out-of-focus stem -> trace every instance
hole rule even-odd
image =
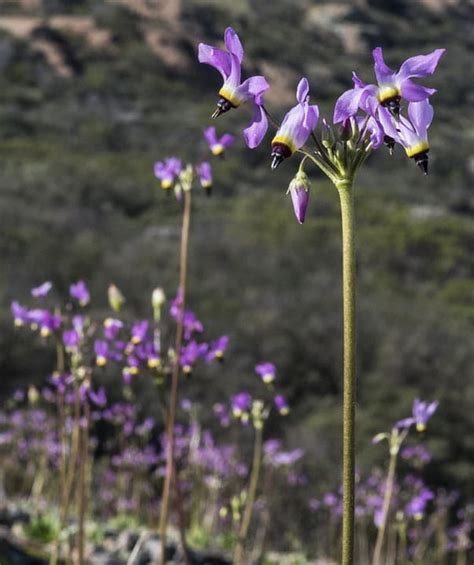
[[[186,298],[187,274],[187,264],[189,240],[189,234],[191,211],[191,191],[187,189],[184,193],[184,204],[180,253],[180,271],[179,290],[181,294],[181,301],[177,323],[175,346],[175,356],[171,378],[171,387],[169,405],[165,431],[167,436],[166,449],[166,468],[162,495],[160,519],[161,557],[162,565],[166,564],[166,539],[169,509],[169,502],[173,477],[174,464],[175,437],[174,432],[178,395],[178,385],[180,370],[180,361],[184,329],[184,314]]]
[[[392,450],[390,456],[389,467],[386,479],[381,522],[379,527],[373,556],[372,565],[380,565],[381,560],[381,556],[389,511],[393,492],[397,459],[398,454],[398,450]]]
[[[79,470],[77,494],[78,529],[77,538],[78,561],[79,565],[84,565],[85,529],[85,520],[87,508],[87,471],[89,448],[90,406],[86,395],[83,401],[84,417],[84,426],[80,428],[79,453],[78,457],[79,461]],[[87,370],[86,383],[90,388],[90,372]]]
[[[342,224],[343,286],[343,323],[344,327],[343,380],[343,520],[342,543],[342,565],[354,565],[354,530],[355,488],[355,415],[356,393],[356,314],[355,307],[356,285],[355,233],[354,210],[354,203],[351,179],[345,179],[336,183],[340,199]]]
[[[255,432],[255,440],[252,467],[244,511],[234,554],[233,565],[242,565],[245,563],[244,556],[244,545],[246,541],[249,528],[251,522],[258,484],[262,459],[263,427],[256,427]]]

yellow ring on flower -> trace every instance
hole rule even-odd
[[[224,146],[221,144],[216,144],[212,146],[211,150],[213,154],[213,155],[217,156],[221,155],[224,151]]]
[[[422,142],[407,148],[405,148],[405,151],[408,157],[414,157],[419,154],[423,153],[429,150],[429,146],[428,142]]]
[[[161,188],[166,190],[167,189],[171,188],[173,183],[172,182],[171,180],[165,179],[166,180],[162,180],[161,184]]]
[[[385,87],[380,87],[377,94],[377,97],[380,103],[382,103],[394,98],[395,98],[401,95],[399,88],[394,86],[387,86]]]
[[[218,93],[221,97],[228,101],[232,106],[236,108],[237,107],[242,103],[242,100],[236,97],[234,93],[224,88],[221,88]]]
[[[272,145],[277,143],[280,144],[285,145],[293,154],[296,150],[296,146],[294,142],[289,136],[281,135],[277,135],[273,138],[272,143]]]

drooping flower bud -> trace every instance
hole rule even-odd
[[[309,194],[310,182],[305,172],[300,169],[290,183],[287,193],[290,194],[296,218],[300,224],[304,223],[306,213],[309,200]]]

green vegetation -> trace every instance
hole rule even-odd
[[[249,73],[267,64],[281,65],[280,78],[293,91],[298,76],[306,73],[327,116],[337,95],[350,85],[350,71],[357,68],[363,80],[371,77],[371,47],[383,45],[392,66],[412,54],[446,46],[447,52],[434,79],[437,118],[432,130],[431,175],[426,179],[399,151],[392,158],[380,150],[357,181],[359,300],[359,416],[360,468],[368,468],[375,460],[369,438],[409,411],[414,396],[441,401],[431,429],[429,444],[436,456],[428,468],[432,482],[458,488],[471,497],[474,448],[472,437],[474,395],[472,339],[474,318],[472,166],[472,93],[466,69],[470,68],[468,13],[461,3],[432,12],[420,2],[368,0],[363,8],[349,5],[344,16],[329,20],[325,10],[332,2],[289,1],[227,3],[191,0],[184,2],[177,22],[169,23],[162,14],[148,20],[113,2],[44,2],[44,14],[90,14],[97,26],[111,32],[111,43],[96,49],[84,37],[66,30],[52,32],[45,19],[41,36],[56,46],[72,74],[62,78],[34,45],[34,38],[20,39],[0,30],[0,226],[1,274],[0,393],[5,396],[34,377],[42,383],[51,364],[40,349],[15,338],[8,303],[48,278],[63,293],[74,279],[85,278],[94,297],[104,296],[96,310],[104,309],[107,284],[113,280],[127,296],[127,307],[139,315],[149,307],[143,302],[157,284],[175,292],[180,207],[160,191],[152,173],[153,161],[172,154],[204,155],[200,135],[214,107],[219,78],[195,60],[196,42],[220,39],[224,26],[232,24],[246,41]],[[196,198],[191,237],[190,302],[212,333],[232,331],[227,364],[206,370],[206,401],[216,401],[253,382],[253,363],[268,358],[276,363],[292,407],[286,434],[307,450],[308,473],[323,487],[334,481],[334,467],[339,460],[341,368],[340,230],[336,192],[315,172],[308,222],[302,227],[296,223],[285,191],[295,165],[290,160],[275,174],[269,170],[268,144],[253,153],[244,149],[243,143],[215,165],[218,182],[212,199]],[[153,53],[144,40],[144,29],[164,34],[178,63],[174,64]],[[244,110],[219,118],[219,131],[239,131],[249,118]],[[356,27],[361,47],[353,53],[345,49],[343,24]],[[203,379],[197,370],[188,384],[188,396],[202,397]],[[2,8],[5,14],[19,14],[13,3]]]

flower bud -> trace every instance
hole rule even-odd
[[[119,289],[114,284],[110,284],[108,290],[108,298],[110,306],[114,311],[119,312],[125,302],[125,298]]]
[[[158,287],[153,290],[152,295],[152,305],[155,319],[157,322],[160,318],[162,305],[165,303],[166,299],[164,291],[162,288]]]
[[[192,186],[193,178],[193,169],[192,165],[188,164],[185,169],[183,169],[179,175],[179,179],[182,190],[186,192],[187,191],[191,190]]]
[[[300,224],[304,223],[307,208],[309,201],[309,193],[310,183],[305,171],[300,170],[292,180],[289,185],[288,192],[290,194],[296,218]]]

